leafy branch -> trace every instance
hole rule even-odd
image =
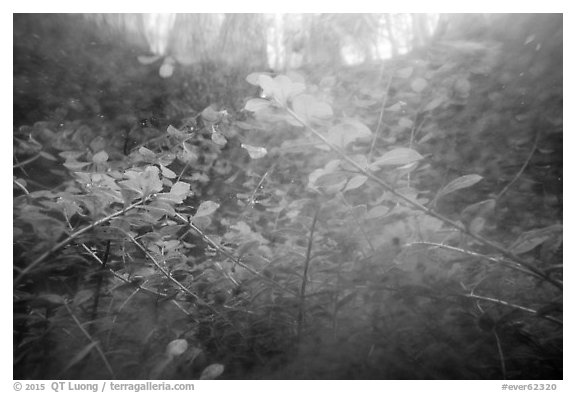
[[[503,265],[511,269],[519,271],[526,274],[531,275],[535,277],[540,277],[531,271],[524,268],[519,264],[507,261],[501,258],[495,257],[490,256],[464,249],[444,244],[438,243],[429,242],[421,241],[416,242],[412,242],[404,245],[404,247],[408,247],[421,245],[430,247],[431,248],[439,248],[444,249],[462,254],[469,256],[486,260],[490,262]]]
[[[297,294],[289,289],[282,286],[277,282],[265,276],[248,265],[242,262],[242,260],[213,240],[187,218],[177,212],[175,216],[179,221],[195,231],[204,241],[223,255],[232,262],[245,269],[255,276],[273,285],[284,292],[288,293],[295,296],[299,296]],[[239,285],[237,282],[233,281],[237,287]]]
[[[87,226],[76,231],[63,240],[56,244],[47,251],[38,257],[25,268],[21,270],[13,282],[14,288],[21,282],[23,278],[48,257],[69,244],[75,239],[97,227],[109,222],[113,219],[120,216],[137,207],[145,203],[147,199],[140,199],[140,200],[126,207],[107,216],[95,221]]]
[[[497,304],[529,313],[531,314],[538,315],[538,311],[530,308],[511,303],[506,301],[485,296],[478,295],[472,294],[460,294],[459,296],[463,297],[477,300],[481,300]],[[547,315],[541,315],[542,318],[550,321],[563,326],[563,321],[557,318]]]
[[[434,211],[404,195],[395,189],[386,182],[358,163],[349,156],[344,150],[337,146],[329,140],[294,111],[286,106],[283,106],[284,110],[299,123],[311,132],[325,144],[341,158],[358,170],[362,174],[396,197],[402,200],[411,206],[429,215],[460,231],[476,241],[497,251],[530,271],[541,279],[550,283],[560,289],[563,287],[562,283],[550,277],[540,270],[503,247],[477,234],[470,231],[470,229]]]

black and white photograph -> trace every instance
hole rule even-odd
[[[13,26],[12,249],[13,379],[26,390],[87,391],[91,385],[81,381],[142,381],[141,392],[153,388],[150,381],[179,382],[181,391],[193,391],[195,380],[499,381],[495,390],[506,390],[505,380],[534,384],[522,390],[556,390],[563,378],[563,13],[267,13],[195,12],[191,3],[187,13],[13,13]],[[41,381],[63,381],[60,390]]]

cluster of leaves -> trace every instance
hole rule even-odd
[[[426,324],[434,323],[423,331],[414,327],[419,322],[403,320],[399,324],[407,327],[411,337],[392,342],[406,342],[422,335],[440,342],[434,350],[419,348],[437,362],[435,355],[448,351],[443,345],[452,347],[450,366],[442,365],[451,373],[422,371],[424,377],[478,377],[478,370],[471,371],[473,362],[466,363],[465,369],[453,365],[462,364],[462,358],[469,359],[496,337],[498,344],[501,339],[498,335],[525,334],[528,324],[524,319],[519,323],[516,305],[499,299],[507,297],[536,305],[530,312],[537,315],[561,308],[557,291],[560,286],[556,260],[561,244],[561,227],[556,224],[523,233],[506,246],[487,240],[484,235],[491,233],[497,199],[492,198],[465,206],[454,221],[438,213],[437,206],[447,197],[479,182],[482,176],[472,174],[456,178],[434,193],[426,190],[426,178],[431,169],[417,165],[423,157],[415,150],[388,143],[382,155],[376,153],[381,149],[369,150],[370,130],[356,119],[330,123],[325,120],[332,115],[327,103],[317,102],[301,93],[302,85],[282,76],[273,79],[268,75],[252,75],[249,81],[261,85],[265,99],[255,99],[247,102],[247,109],[254,110],[261,121],[282,119],[295,127],[304,127],[324,143],[321,149],[329,147],[338,157],[326,157],[324,166],[310,173],[308,187],[327,198],[328,219],[325,224],[332,230],[327,234],[343,247],[329,255],[328,261],[343,260],[341,266],[323,269],[330,272],[354,271],[353,266],[364,265],[356,280],[370,283],[378,277],[363,297],[386,305],[379,318],[395,320],[389,311],[394,300],[399,298],[415,306]],[[480,363],[500,363],[491,376],[521,375],[521,371],[505,371],[505,353],[498,353],[493,359],[477,358]],[[537,356],[545,356],[560,349],[558,331],[545,338],[555,344],[536,348]],[[451,297],[482,300],[512,307],[512,313],[467,301],[466,307]],[[471,342],[470,325],[475,319],[483,332],[488,332],[488,338],[479,335]],[[526,294],[519,289],[536,285],[541,281],[549,283],[537,293]],[[560,353],[556,351],[556,363],[546,365],[549,369],[540,372],[548,377],[556,373]],[[548,260],[540,262],[529,253],[542,247],[551,251],[541,253]],[[349,301],[359,295],[352,285],[344,298]],[[379,332],[387,336],[396,336],[398,328]],[[469,354],[457,354],[456,348],[474,348]],[[407,365],[402,375],[420,375]],[[382,296],[382,289],[396,292],[397,296]],[[289,142],[288,146],[305,144],[306,136],[297,142]],[[476,296],[478,289],[483,288],[490,296]],[[324,283],[339,281],[326,277],[317,281]],[[426,298],[427,307],[418,304],[420,296]],[[466,325],[464,331],[453,331],[454,326]],[[482,322],[486,318],[491,321],[488,329]],[[503,285],[498,278],[507,277],[507,285]],[[366,303],[357,309],[366,313]],[[538,324],[531,324],[530,328],[539,330]],[[429,307],[431,297],[436,307]],[[398,308],[406,312],[405,303]]]
[[[548,257],[561,251],[561,225],[550,222],[540,227],[528,227],[504,244],[487,238],[497,231],[495,216],[500,198],[477,199],[443,215],[447,200],[485,182],[485,176],[468,172],[440,182],[437,169],[425,163],[435,160],[432,142],[439,137],[437,128],[416,127],[417,108],[424,103],[423,114],[460,105],[471,94],[471,83],[459,75],[450,84],[457,92],[434,89],[441,97],[427,97],[432,79],[404,66],[391,79],[405,80],[410,86],[377,117],[371,105],[384,99],[371,89],[345,104],[329,98],[330,79],[312,87],[299,75],[250,74],[246,80],[261,91],[261,97],[246,100],[244,114],[236,116],[207,107],[192,128],[168,126],[157,139],[145,140],[127,153],[124,137],[98,139],[96,130],[71,123],[56,132],[53,124],[41,123],[19,130],[17,141],[18,168],[26,168],[32,158],[51,161],[64,160],[57,188],[30,192],[25,176],[15,178],[14,223],[15,263],[15,369],[24,377],[213,378],[221,375],[237,379],[248,375],[305,378],[557,378],[561,376],[561,294],[562,266]],[[379,134],[383,121],[391,132]]]

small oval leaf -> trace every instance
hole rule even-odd
[[[270,73],[260,72],[250,73],[246,78],[246,81],[251,84],[255,86],[259,86],[259,79],[260,75],[266,75],[270,76],[271,75]]]
[[[55,294],[42,294],[37,297],[37,298],[48,304],[55,305],[61,305],[66,303],[66,302],[65,298],[59,295]]]
[[[443,104],[448,100],[445,96],[439,96],[434,98],[423,108],[423,112],[433,111],[433,110],[437,108]]]
[[[139,152],[142,156],[144,160],[151,163],[156,161],[156,154],[152,151],[148,149],[145,147],[140,147]]]
[[[241,147],[245,149],[249,154],[252,159],[258,159],[264,157],[267,153],[267,152],[266,148],[262,147],[258,147],[245,144],[241,144]]]
[[[167,345],[166,350],[166,354],[171,357],[173,357],[178,356],[182,354],[186,351],[188,347],[188,342],[184,339],[177,339],[172,341]]]
[[[171,136],[179,137],[184,134],[184,133],[179,130],[173,126],[171,125],[170,124],[167,128],[167,133]]]
[[[220,120],[220,115],[218,111],[211,105],[207,107],[201,112],[201,116],[203,120],[208,121],[206,122],[214,123]]]
[[[269,76],[264,74],[260,74],[258,78],[258,83],[262,89],[262,94],[266,97],[270,98],[274,98],[277,92],[280,90],[277,82]]]
[[[479,235],[486,225],[486,220],[484,217],[478,216],[472,219],[468,226],[469,232],[475,235]]]
[[[227,142],[227,140],[220,132],[216,131],[212,132],[211,138],[214,143],[219,146],[225,146]]]
[[[176,173],[175,173],[170,169],[165,166],[160,164],[161,172],[164,178],[173,179],[177,177]]]
[[[350,179],[350,180],[343,191],[345,192],[346,191],[356,189],[360,187],[366,182],[368,178],[366,176],[362,175],[357,175]]]
[[[440,197],[456,191],[460,189],[467,188],[477,183],[483,179],[483,177],[475,174],[465,175],[458,178],[452,181],[441,189],[438,193],[436,199],[439,199]]]
[[[202,380],[211,380],[216,378],[222,374],[224,370],[224,366],[220,364],[211,364],[203,370],[199,379]]]
[[[154,55],[152,56],[144,55],[141,55],[137,56],[137,60],[138,60],[140,64],[147,65],[151,64],[161,59],[161,56]]]
[[[294,98],[292,103],[293,109],[297,114],[305,120],[324,119],[330,118],[333,114],[331,106],[327,103],[319,101],[314,97],[310,95],[306,94],[300,94]]]
[[[423,91],[428,85],[428,82],[423,78],[417,78],[413,80],[410,85],[412,90],[417,93],[419,93]]]
[[[343,187],[347,180],[346,174],[341,173],[327,173],[317,178],[314,183],[314,186],[318,187],[327,192],[339,191]]]
[[[469,223],[476,217],[481,217],[485,218],[490,217],[494,213],[496,205],[496,199],[488,199],[486,200],[472,204],[463,209],[461,213],[461,221],[465,223]]]
[[[372,137],[372,133],[368,127],[360,121],[353,119],[347,119],[342,123],[331,128],[328,133],[327,138],[331,143],[341,148],[346,148],[349,144],[361,139],[367,139]]]
[[[162,78],[168,78],[172,76],[174,71],[174,65],[168,62],[164,62],[161,66],[159,70],[159,76]]]
[[[53,161],[57,161],[57,159],[51,154],[42,151],[42,152],[39,153],[39,155],[48,160]]]
[[[386,153],[369,166],[371,169],[378,168],[385,166],[392,166],[405,165],[419,160],[423,158],[418,152],[412,149],[408,148],[397,148]]]
[[[104,151],[103,150],[93,155],[92,160],[93,162],[97,164],[104,163],[108,160],[109,157],[108,154]]]
[[[510,248],[510,252],[517,254],[525,253],[544,243],[554,237],[562,234],[562,225],[553,225],[547,227],[525,232],[520,235]]]
[[[261,110],[265,109],[271,106],[273,104],[269,101],[264,99],[258,98],[253,98],[255,99],[250,99],[245,105],[245,110],[253,112],[257,112]]]
[[[308,121],[309,115],[309,108],[317,101],[313,96],[306,94],[301,94],[293,99],[292,104],[292,108],[294,112],[306,121]]]
[[[194,218],[197,218],[207,216],[211,214],[215,211],[217,210],[220,205],[218,203],[211,201],[206,201],[201,203],[195,215],[194,214]]]
[[[386,206],[378,205],[369,210],[366,216],[366,218],[371,219],[380,217],[384,216],[388,213],[390,209]]]

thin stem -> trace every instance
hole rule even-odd
[[[371,250],[374,255],[376,251],[376,250],[371,241],[363,226],[355,215],[353,215],[353,219],[365,239]],[[339,193],[339,195],[342,200],[349,210],[349,212],[351,212],[353,207],[351,206],[345,198],[343,194],[344,193]],[[365,255],[363,251],[364,257]]]
[[[255,198],[258,191],[266,179],[269,175],[274,169],[277,163],[277,161],[275,161],[271,166],[265,173],[261,178],[259,182],[251,195],[251,196],[249,200],[249,205],[254,205],[255,203]]]
[[[28,159],[13,165],[13,169],[20,168],[36,160],[41,157],[41,154],[39,153],[34,156]]]
[[[212,307],[201,299],[198,295],[191,291],[172,276],[168,271],[164,269],[156,259],[145,247],[126,231],[123,231],[130,241],[140,249],[151,261],[160,272],[184,292],[189,295],[193,297],[199,304],[206,306],[212,309]]]
[[[495,199],[497,200],[501,198],[508,190],[519,178],[525,170],[527,166],[532,158],[537,148],[538,143],[540,135],[540,130],[538,130],[531,150],[523,165],[515,176],[500,192]]]
[[[84,328],[80,322],[73,313],[66,302],[64,305],[73,320],[84,335],[95,347],[98,353],[106,367],[112,379],[116,379],[116,377],[113,370],[104,353],[101,348],[100,343],[94,340],[91,336]]]
[[[142,204],[146,201],[143,199],[123,209],[94,222],[91,224],[71,234],[65,239],[55,245],[49,250],[40,256],[20,272],[18,276],[14,279],[13,286],[16,287],[21,282],[25,275],[31,271],[48,257],[85,233],[99,226],[112,220],[112,219],[122,215]]]
[[[113,330],[114,327],[117,319],[120,314],[120,312],[130,301],[139,291],[142,287],[137,287],[122,303],[116,312],[112,320],[112,326],[108,332],[107,338],[106,341],[106,346],[109,347]]]
[[[422,245],[440,248],[456,252],[473,257],[483,259],[494,263],[501,264],[507,267],[538,278],[540,277],[530,271],[525,269],[521,266],[515,263],[508,262],[500,258],[492,257],[482,254],[452,246],[447,245],[438,243],[429,242],[421,241],[409,243],[404,245],[404,247],[409,247],[413,246]]]
[[[178,177],[177,178],[176,182],[179,182],[186,171],[189,167],[190,166],[190,162],[189,160],[181,171]]]
[[[519,258],[519,257],[505,248],[477,234],[473,233],[466,227],[424,206],[418,202],[407,197],[396,190],[386,182],[355,161],[347,155],[345,151],[331,142],[323,135],[311,126],[290,108],[285,107],[285,110],[296,120],[309,130],[335,152],[344,160],[357,169],[363,174],[399,199],[405,202],[411,206],[437,219],[467,235],[471,238],[495,250],[529,270],[536,274],[541,279],[550,283],[560,289],[563,287],[562,283],[547,276],[544,272]]]
[[[186,224],[190,228],[194,230],[203,240],[205,242],[214,248],[223,255],[234,263],[242,267],[254,275],[265,281],[267,281],[281,290],[292,295],[297,296],[297,293],[283,287],[275,281],[263,275],[248,265],[242,262],[240,258],[237,257],[213,240],[194,224],[184,216],[178,213],[176,213],[174,217],[178,219],[182,223]]]
[[[497,333],[495,328],[493,328],[492,331],[495,338],[499,356],[502,375],[504,380],[508,379],[507,378],[507,374],[505,360],[504,355],[501,344],[501,341]]]
[[[167,295],[144,287],[137,283],[132,282],[127,278],[119,274],[110,268],[107,268],[108,272],[112,274],[116,278],[127,284],[133,285],[136,288],[148,294],[163,298],[168,296]],[[88,252],[92,258],[102,265],[103,265],[103,261],[88,247],[82,243],[81,246],[84,250]]]
[[[413,149],[414,140],[416,136],[416,135],[423,126],[425,121],[426,121],[426,116],[417,126],[417,119],[420,113],[418,111],[414,117],[414,123],[411,129],[411,132],[409,144],[409,148]],[[411,172],[407,172],[407,187],[410,187],[411,181]]]
[[[332,331],[333,337],[335,340],[337,336],[338,326],[338,305],[339,297],[341,289],[342,277],[342,267],[344,262],[344,258],[339,258],[338,266],[336,274],[336,282],[335,289],[334,293],[332,297],[333,301],[332,320]]]
[[[372,159],[375,146],[377,140],[380,136],[381,132],[381,126],[383,118],[383,114],[388,100],[389,91],[392,79],[392,75],[389,75],[385,92],[382,103],[378,121],[376,129],[371,145],[368,157],[368,162],[370,163]]]
[[[301,287],[299,296],[300,298],[298,315],[297,320],[297,341],[300,342],[302,335],[303,321],[305,304],[306,288],[308,277],[308,272],[311,258],[311,254],[313,243],[314,233],[320,208],[319,205],[316,209],[314,217],[312,222],[308,241],[308,245],[304,265],[304,269]]]
[[[19,182],[14,179],[13,178],[13,183],[17,186],[27,195],[29,195],[29,191],[26,189],[24,185],[23,185]]]
[[[538,314],[537,310],[518,305],[511,303],[498,299],[483,296],[472,294],[462,294],[464,295],[459,295],[464,297],[478,300],[482,300],[490,302],[512,308],[533,314]],[[553,317],[547,315],[543,315],[542,318],[543,318],[556,323],[563,326],[563,321]]]

